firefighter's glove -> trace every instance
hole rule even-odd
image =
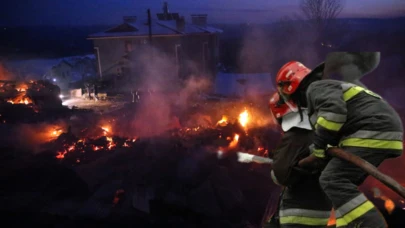
[[[323,169],[326,164],[326,160],[325,151],[324,149],[320,149],[316,148],[313,144],[309,147],[310,153],[311,154],[307,157],[299,161],[298,166],[305,169],[312,170],[318,170]]]

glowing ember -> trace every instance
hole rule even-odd
[[[66,153],[68,152],[65,151],[63,152],[58,152],[58,154],[56,156],[57,159],[63,159],[64,158]]]
[[[241,124],[242,127],[246,127],[247,124],[249,119],[249,115],[246,109],[244,109],[246,110],[239,115],[239,119],[238,119],[240,124]]]
[[[395,207],[395,203],[392,200],[385,196],[381,196],[383,197],[379,197],[383,200],[384,200],[384,206],[388,213],[390,214],[394,211]]]
[[[231,148],[235,148],[237,146],[239,138],[239,135],[237,134],[235,134],[234,138],[230,143],[228,147]]]
[[[113,142],[110,142],[107,147],[108,147],[109,151],[110,150],[116,146],[117,145]]]
[[[119,203],[119,202],[121,198],[124,193],[124,190],[122,189],[118,189],[120,190],[117,190],[114,196],[113,202],[113,206],[114,206]]]
[[[26,84],[22,84],[18,85],[19,86],[14,89],[17,93],[16,96],[6,101],[9,103],[14,104],[26,104],[24,105],[32,104],[32,100],[28,98],[26,93],[28,88],[28,85]]]
[[[228,124],[228,118],[224,115],[223,114],[221,121],[220,119],[217,123],[217,125],[224,126]]]
[[[374,197],[380,199],[384,201],[384,206],[388,213],[390,214],[394,211],[395,207],[395,203],[392,200],[385,196],[381,194],[381,193],[380,189],[376,188],[371,189],[373,190]]]
[[[62,130],[54,130],[51,132],[51,136],[54,137],[58,137],[62,132]]]
[[[110,128],[105,126],[100,128],[103,130],[103,133],[105,137],[110,131]]]

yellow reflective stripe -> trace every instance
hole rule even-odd
[[[319,117],[317,120],[317,125],[315,127],[316,129],[318,124],[320,126],[321,126],[326,129],[333,131],[339,131],[343,125],[343,123],[338,123],[327,120],[323,117]]]
[[[365,196],[364,194],[359,194],[359,195],[355,197],[338,208],[337,207],[336,214],[336,218],[340,218],[364,203],[368,200]]]
[[[360,205],[360,206],[353,210],[348,213],[342,217],[336,219],[336,227],[346,226],[347,225],[356,219],[362,216],[372,209],[374,208],[374,206],[370,201],[366,201],[366,202]]]
[[[321,149],[314,149],[312,152],[313,155],[320,158],[325,158],[325,150]]]
[[[401,141],[386,140],[372,139],[353,138],[350,138],[343,140],[340,142],[340,146],[346,146],[361,147],[379,149],[403,150],[403,142]]]
[[[363,91],[372,96],[379,98],[382,98],[379,95],[369,90],[363,88],[359,86],[354,86],[352,87],[343,93],[343,99],[344,101],[348,101],[349,100],[355,96],[359,93]]]
[[[356,138],[369,139],[388,140],[402,141],[404,134],[403,136],[403,132],[398,132],[388,131],[384,132],[380,131],[360,130],[356,132],[343,138],[343,139],[350,138]]]
[[[355,96],[362,91],[360,90],[359,90],[354,87],[351,88],[347,90],[347,91],[343,93],[343,100],[346,101],[350,100],[351,98]]]
[[[296,224],[314,226],[323,226],[327,225],[329,218],[314,218],[310,217],[294,216],[287,216],[285,217],[280,217],[280,224]]]

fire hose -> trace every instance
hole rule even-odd
[[[372,176],[379,181],[405,199],[405,188],[395,180],[391,177],[381,172],[373,165],[361,158],[357,156],[347,152],[339,148],[331,148],[327,150],[328,154],[334,157],[336,157],[351,163],[356,166],[360,168],[367,173]],[[267,158],[263,157],[249,154],[247,153],[239,152],[237,153],[239,162],[253,162],[263,164],[272,164],[274,160]]]

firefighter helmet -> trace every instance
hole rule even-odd
[[[300,84],[303,79],[307,76],[308,76],[311,71],[311,70],[301,63],[296,61],[291,61],[282,66],[281,68],[277,74],[276,78],[276,82],[279,90],[282,94],[290,95],[294,93],[296,91]]]
[[[271,97],[269,101],[269,107],[272,113],[276,119],[279,119],[291,112],[292,112],[292,109],[285,103],[283,99],[280,99],[280,96],[278,92],[275,92]]]

